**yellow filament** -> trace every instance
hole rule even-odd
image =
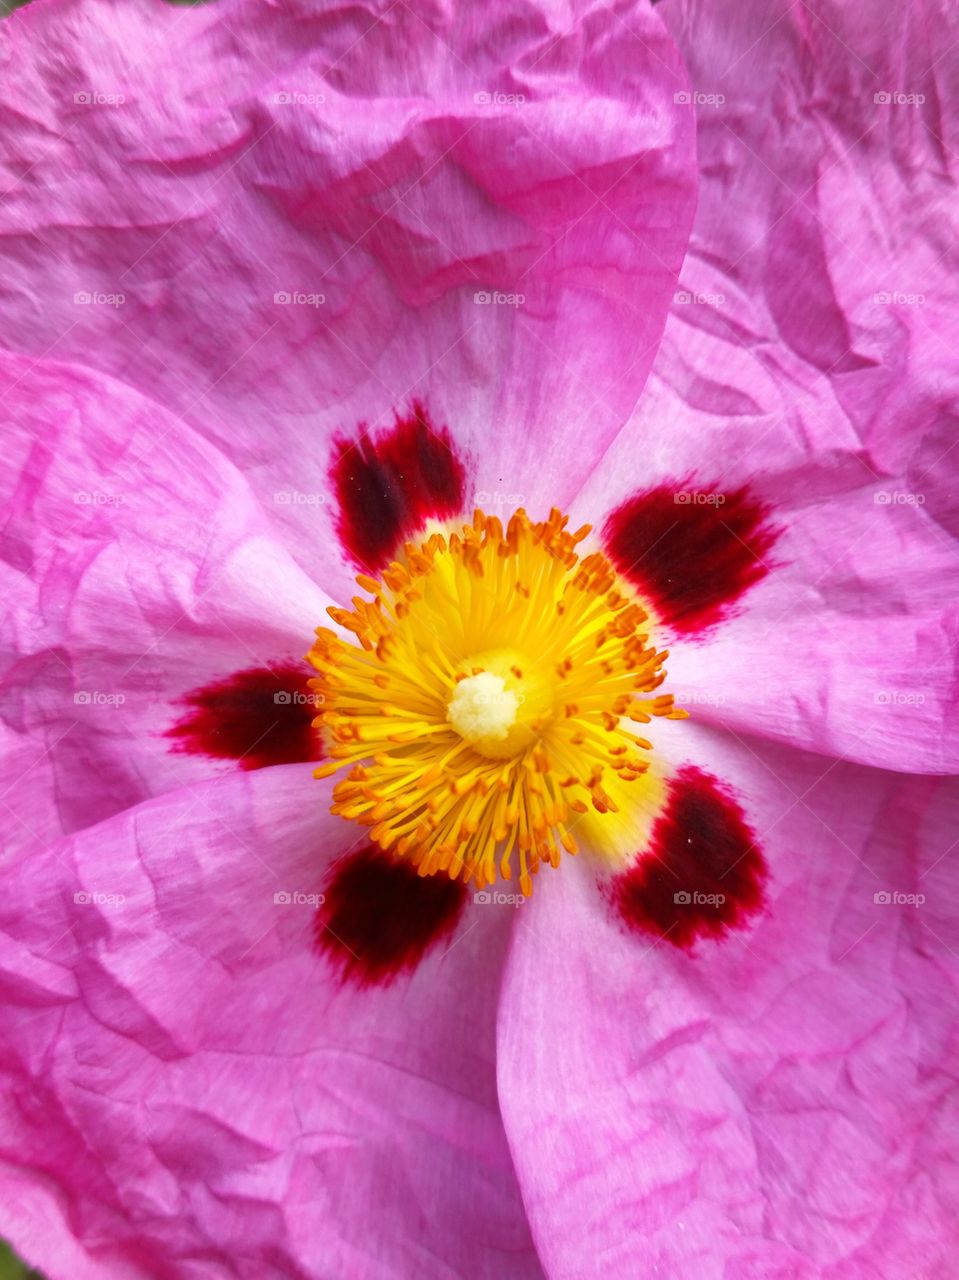
[[[500,876],[509,880],[517,863],[521,891],[528,896],[539,865],[578,851],[573,828],[588,814],[591,840],[612,846],[633,821],[622,807],[644,802],[640,783],[647,771],[650,743],[633,729],[655,717],[682,718],[670,695],[661,694],[666,654],[649,643],[646,611],[600,552],[580,557],[575,549],[590,530],[567,531],[567,518],[557,511],[536,524],[520,509],[505,526],[478,510],[471,525],[407,545],[378,581],[363,574],[356,581],[373,598],[354,597],[352,610],[328,610],[345,635],[320,627],[308,658],[319,674],[311,681],[324,707],[316,722],[322,730],[329,762],[316,771],[318,778],[348,770],[333,788],[333,812],[370,828],[371,840],[400,857],[409,857],[422,875],[444,872],[484,887]]]

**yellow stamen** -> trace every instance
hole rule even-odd
[[[517,862],[522,893],[531,893],[531,877],[544,861],[557,866],[562,852],[577,853],[573,828],[589,814],[590,843],[615,845],[634,819],[621,811],[646,804],[649,741],[632,732],[631,723],[684,716],[660,690],[666,654],[649,645],[647,613],[599,551],[580,557],[575,549],[590,530],[567,531],[567,518],[554,509],[547,520],[534,524],[521,509],[506,525],[478,510],[471,525],[406,546],[378,581],[364,575],[356,580],[373,599],[353,598],[353,610],[328,610],[350,638],[320,627],[309,658],[319,675],[310,683],[322,696],[321,726],[329,761],[316,771],[318,778],[349,769],[333,789],[333,812],[369,827],[374,843],[412,861],[421,874],[445,873],[484,886],[497,878],[510,879]]]

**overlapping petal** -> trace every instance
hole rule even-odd
[[[498,1066],[504,1115],[538,1249],[549,1276],[561,1279],[607,1273],[857,1280],[892,1275],[946,1277],[956,1248],[951,1143],[957,1100],[953,1064],[957,1044],[955,866],[959,790],[951,780],[912,779],[770,747],[755,740],[742,749],[701,728],[689,754],[735,785],[768,856],[771,873],[768,909],[745,931],[685,952],[625,929],[587,875],[542,883],[514,938],[501,1001]]]
[[[955,59],[943,56],[956,17],[935,0],[895,11],[879,4],[835,5],[747,4],[732,13],[692,1],[662,9],[690,67],[701,167],[701,199],[683,273],[656,363],[638,410],[584,487],[575,514],[588,519],[652,485],[669,482],[691,502],[727,497],[746,484],[784,532],[765,562],[765,578],[738,601],[740,616],[692,652],[674,645],[670,671],[695,714],[818,750],[901,771],[948,772],[956,768],[957,613],[956,422],[959,306],[955,257],[954,123],[942,105],[955,94]]]
[[[693,117],[673,99],[687,87],[674,46],[650,6],[486,6],[445,10],[425,5],[314,8],[238,0],[195,11],[56,1],[18,17],[6,57],[3,119],[9,139],[2,303],[8,341],[23,351],[86,361],[147,391],[228,450],[269,505],[277,492],[327,493],[333,438],[365,424],[382,428],[418,398],[474,462],[469,497],[519,492],[534,508],[565,501],[631,411],[654,355],[686,242],[694,198]],[[316,511],[304,500],[271,508],[295,539],[294,555],[310,572],[318,568]],[[332,537],[335,513],[326,511],[320,526]],[[348,590],[347,575],[328,589]]]
[[[498,1112],[493,1061],[497,980],[510,920],[489,907],[467,923],[411,977],[357,996],[313,945],[315,905],[349,829],[316,802],[308,772],[289,766],[195,784],[134,809],[8,869],[0,917],[0,980],[4,993],[0,1162],[0,1230],[50,1275],[146,1277],[205,1277],[422,1276],[533,1277],[539,1276]]]
[[[33,843],[87,825],[160,791],[225,766],[175,750],[166,733],[188,712],[180,700],[190,691],[241,670],[304,658],[311,633],[329,601],[278,543],[273,529],[237,469],[173,415],[123,384],[75,366],[4,356],[0,360],[7,424],[1,552],[13,607],[4,621],[4,803],[17,814],[10,822],[12,844]],[[253,741],[288,707],[268,708]]]
[[[956,755],[955,285],[950,71],[939,53],[954,20],[937,0],[893,12],[877,4],[628,7],[326,8],[238,0],[195,12],[52,0],[17,19],[0,111],[9,135],[0,306],[21,359],[5,387],[20,433],[1,566],[14,606],[5,690],[3,800],[25,845],[0,906],[4,1119],[0,1163],[0,1226],[53,1275],[198,1276],[537,1275],[541,1264],[557,1280],[605,1273],[869,1280],[892,1274],[946,1280],[954,1251],[954,896],[948,884],[959,798],[951,782],[901,774],[953,771]],[[295,656],[331,596],[348,596],[350,501],[333,503],[340,459],[359,520],[385,523],[351,559],[369,565],[431,505],[414,492],[431,453],[450,444],[466,506],[567,505],[592,524],[654,485],[710,501],[731,546],[739,528],[714,499],[749,491],[778,533],[715,609],[709,560],[680,603],[704,628],[672,646],[669,688],[733,737],[673,724],[666,744],[738,793],[771,867],[762,912],[685,952],[636,931],[580,861],[538,877],[534,899],[516,912],[493,1069],[496,992],[509,921],[479,910],[381,989],[382,966],[337,963],[328,927],[370,904],[327,876],[349,829],[325,817],[307,767],[196,783],[58,844],[54,838],[214,766],[167,752],[171,705],[236,668]],[[367,443],[422,404],[430,448],[406,459],[403,432],[359,475]],[[690,218],[692,122],[697,119],[705,190],[680,284],[673,285]],[[344,892],[317,948],[310,901],[336,882]],[[670,297],[674,307],[645,397],[621,431],[648,371]],[[663,555],[657,585],[674,601],[673,561]],[[661,13],[693,72],[689,87]]]

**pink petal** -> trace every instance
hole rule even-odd
[[[634,405],[655,352],[684,249],[694,201],[693,118],[674,98],[687,88],[680,61],[657,13],[641,2],[600,23],[592,10],[485,8],[466,15],[415,5],[320,12],[303,2],[280,7],[242,0],[224,8],[126,10],[95,0],[81,10],[52,1],[18,16],[3,82],[10,151],[29,157],[30,173],[9,191],[2,216],[5,331],[22,351],[90,362],[147,391],[230,452],[267,503],[280,491],[300,495],[272,512],[295,536],[297,558],[310,569],[336,513],[309,503],[327,492],[332,440],[364,424],[382,430],[417,399],[479,465],[466,501],[518,505],[515,495],[537,510],[569,499]]]
[[[0,362],[9,414],[2,524],[3,557],[10,570],[11,612],[4,624],[7,658],[0,682],[6,737],[3,776],[20,816],[14,830],[27,845],[87,825],[152,794],[228,766],[210,760],[231,754],[215,744],[206,757],[177,752],[167,733],[185,716],[184,696],[255,665],[281,674],[290,658],[301,659],[329,601],[280,547],[241,474],[214,449],[158,406],[121,384],[78,368],[6,356]],[[299,704],[273,707],[271,700],[247,726],[247,743],[232,735],[232,755],[261,764],[278,720],[316,712]],[[229,729],[230,707],[218,706],[215,720]]]
[[[955,353],[959,348],[959,290],[953,222],[954,182],[943,158],[954,145],[942,27],[952,21],[938,3],[814,7],[750,0],[730,16],[696,0],[661,6],[692,71],[703,189],[683,275],[656,363],[636,413],[595,470],[574,509],[574,519],[589,519],[669,482],[702,498],[749,490],[784,530],[757,585],[741,596],[727,623],[700,648],[672,645],[669,682],[696,717],[899,771],[954,772],[959,762],[955,720],[959,588]],[[709,598],[710,576],[690,569],[683,577],[690,600]],[[922,95],[924,102],[883,101],[894,93]]]
[[[783,0],[747,0],[730,20],[701,0],[685,0],[662,10],[691,68],[703,179],[701,198],[679,293],[715,299],[675,304],[663,349],[659,373],[686,403],[687,436],[700,435],[704,450],[759,471],[790,476],[802,467],[808,496],[846,487],[851,480],[898,481],[954,415],[954,353],[959,336],[959,300],[952,219],[954,181],[944,158],[955,145],[955,119],[943,106],[951,99],[953,68],[941,55],[958,33],[954,16],[937,0],[891,8],[878,0],[813,9]],[[954,475],[955,457],[941,460]],[[949,510],[944,492],[935,505]]]
[[[353,829],[328,815],[303,771],[290,766],[214,780],[159,798],[8,869],[0,915],[2,1125],[0,1231],[50,1275],[123,1278],[225,1276],[379,1276],[448,1275],[537,1277],[538,1273],[497,1108],[492,1062],[497,980],[510,919],[491,909],[430,950],[418,970],[385,988],[344,987],[335,967],[313,950],[314,902]]]
[[[504,980],[498,1064],[501,1104],[537,1246],[552,1280],[600,1274],[764,1280],[874,1280],[880,1276],[946,1277],[957,1245],[956,1214],[959,1192],[954,1173],[957,930],[950,878],[959,810],[959,789],[951,782],[900,777],[765,747],[761,759],[699,731],[691,750],[747,799],[748,815],[771,860],[769,906],[749,931],[683,951],[625,930],[579,865],[540,884],[514,941]]]
[[[904,772],[955,773],[959,767],[959,740],[953,729],[959,701],[955,656],[959,639],[959,560],[954,546],[920,506],[877,503],[872,489],[779,514],[785,530],[775,549],[778,564],[750,596],[743,614],[718,631],[710,644],[672,647],[669,663],[670,686],[696,719],[723,725],[740,734],[758,734],[820,752]]]

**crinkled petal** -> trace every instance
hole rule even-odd
[[[89,362],[145,389],[230,451],[268,503],[279,493],[300,495],[274,505],[274,515],[297,536],[295,555],[312,573],[325,557],[308,496],[329,493],[333,438],[388,425],[416,399],[475,462],[467,503],[518,494],[536,509],[567,500],[634,405],[658,343],[691,223],[695,181],[692,117],[674,98],[686,89],[685,72],[659,17],[647,4],[457,8],[287,5],[241,0],[188,11],[57,0],[18,17],[6,63],[2,109],[10,178],[2,225],[4,330],[20,350]],[[333,536],[336,512],[320,512],[325,537]]]
[[[125,1280],[290,1277],[539,1276],[499,1116],[493,1064],[497,978],[511,916],[488,907],[427,956],[416,973],[383,987],[356,989],[313,945],[315,904],[354,829],[327,814],[308,771],[291,766],[199,783],[152,801],[8,868],[0,916],[2,1122],[0,1144],[0,1228],[32,1263],[54,1276]]]
[[[743,611],[704,643],[672,645],[668,676],[678,700],[695,718],[723,725],[740,734],[758,733],[815,751],[903,772],[953,773],[959,770],[959,738],[953,730],[959,702],[959,546],[933,522],[923,506],[875,503],[875,493],[867,489],[811,506],[779,509],[784,532],[770,558],[772,570],[744,602]]]
[[[692,746],[696,759],[735,787],[770,861],[768,906],[748,930],[683,951],[628,929],[586,874],[543,877],[517,931],[506,970],[500,1015],[498,1068],[503,1114],[537,1245],[551,1280],[632,1274],[705,1280],[871,1280],[900,1275],[946,1280],[954,1264],[959,1187],[952,1150],[957,1114],[956,921],[954,876],[959,790],[953,781],[910,778],[751,743],[758,755],[700,729]]]
[[[938,0],[898,8],[874,2],[852,6],[749,2],[730,14],[694,0],[661,8],[690,66],[701,163],[701,198],[683,274],[654,369],[637,412],[604,457],[575,507],[576,517],[590,520],[654,485],[670,482],[693,502],[750,488],[785,531],[767,558],[768,573],[740,600],[732,622],[695,650],[673,645],[669,677],[695,714],[818,750],[901,771],[952,772],[959,761],[953,723],[959,690],[955,656],[959,623],[959,524],[956,429],[959,293],[955,244],[955,133],[956,59],[943,55],[957,35],[955,14]],[[688,575],[690,596],[712,587],[706,572]]]
[[[659,377],[683,403],[687,431],[710,455],[795,484],[818,496],[862,482],[914,480],[923,446],[943,445],[925,459],[926,471],[940,458],[953,477],[957,463],[942,435],[955,418],[959,308],[954,227],[956,118],[947,105],[956,99],[959,63],[945,54],[959,35],[956,12],[943,0],[922,0],[905,10],[871,0],[852,6],[749,0],[727,16],[701,0],[684,0],[663,10],[691,69],[702,173],[701,196],[689,250],[658,366]],[[955,518],[955,498],[944,489],[928,504]]]
[[[0,367],[8,413],[0,543],[11,608],[4,622],[4,668],[0,682],[5,739],[3,774],[7,802],[17,814],[8,824],[14,843],[42,841],[89,824],[161,790],[226,767],[222,740],[214,735],[210,754],[201,756],[174,749],[190,744],[165,736],[190,710],[181,700],[190,691],[250,668],[282,668],[287,660],[302,660],[329,600],[284,550],[242,475],[220,453],[170,414],[129,387],[79,367],[1,356]],[[309,720],[315,712],[307,706],[274,704],[269,696],[249,727],[250,747],[262,753],[275,720],[298,710]]]

